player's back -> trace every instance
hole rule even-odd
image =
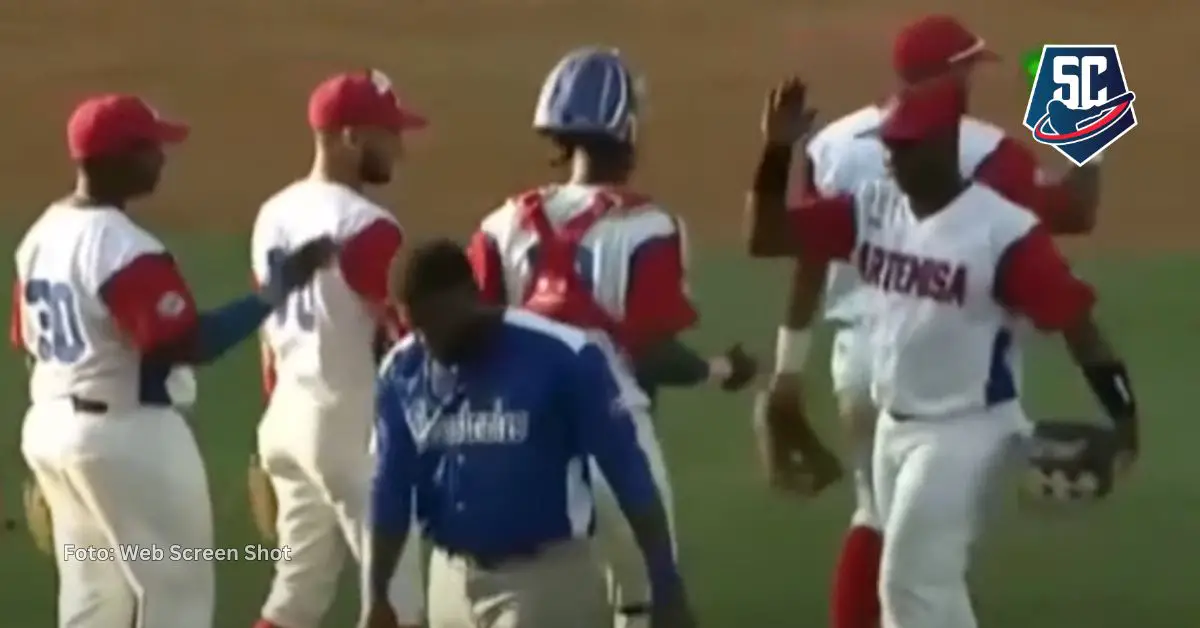
[[[1024,322],[995,300],[995,279],[1005,252],[1036,225],[1037,217],[984,185],[972,185],[952,203],[935,214],[918,219],[910,211],[906,197],[893,182],[882,180],[861,186],[855,195],[858,240],[854,259],[870,301],[874,352],[873,393],[880,407],[901,414],[935,416],[966,412],[1016,399],[1019,363],[1014,339]]]
[[[639,254],[654,242],[669,238],[681,238],[679,249],[686,252],[686,236],[682,222],[645,197],[602,186],[578,184],[550,185],[541,189],[546,216],[556,232],[594,210],[598,203],[609,203],[612,207],[583,233],[576,251],[576,269],[598,305],[619,321],[624,317],[633,268]],[[533,288],[531,283],[537,267],[539,238],[532,224],[523,218],[521,206],[515,199],[511,199],[484,219],[480,229],[493,241],[503,265],[505,294],[508,304],[524,303]]]
[[[109,280],[141,256],[167,253],[159,240],[133,222],[124,212],[111,206],[84,207],[58,203],[50,206],[27,231],[15,253],[18,282],[14,296],[21,342],[33,359],[30,393],[33,404],[58,398],[75,397],[103,403],[112,408],[129,408],[149,402],[166,403],[165,391],[142,390],[142,356],[123,336],[103,298]],[[170,293],[157,305],[165,315],[173,308],[182,312],[185,306],[184,296]]]
[[[829,197],[853,193],[859,186],[874,180],[890,178],[887,165],[888,158],[886,148],[873,133],[882,123],[884,109],[875,105],[869,105],[844,116],[826,126],[812,138],[805,148],[811,168],[812,184],[818,194]],[[826,319],[850,322],[864,316],[863,302],[865,298],[859,289],[863,283],[852,266],[834,262],[830,267],[825,303]],[[1003,130],[987,122],[964,116],[960,133],[960,167],[964,178],[971,178],[981,165],[1005,137]]]
[[[310,284],[298,291],[263,324],[264,337],[272,352],[278,387],[299,386],[313,393],[320,399],[332,400],[347,392],[363,392],[372,390],[375,371],[374,341],[378,323],[371,311],[338,270],[319,272]],[[263,283],[282,253],[316,237],[327,235],[343,243],[379,220],[396,221],[387,211],[349,188],[336,183],[316,180],[300,180],[286,187],[264,203],[255,222],[252,239],[252,265],[256,282]]]

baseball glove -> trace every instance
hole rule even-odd
[[[54,556],[54,544],[51,512],[48,504],[40,487],[35,479],[30,478],[25,481],[23,488],[23,502],[26,525],[28,531],[37,548],[48,556]]]
[[[1113,428],[1099,424],[1062,420],[1045,420],[1036,422],[1029,446],[1028,465],[1022,485],[1023,496],[1038,501],[1056,503],[1089,503],[1105,498],[1113,491],[1120,456],[1124,453],[1118,434]]]
[[[251,513],[256,527],[264,540],[271,543],[276,542],[276,520],[278,509],[277,497],[274,491],[269,474],[262,466],[257,455],[252,455],[249,463],[247,479]]]
[[[806,497],[813,497],[842,478],[843,470],[835,455],[826,448],[812,429],[803,409],[803,402],[798,383],[777,376],[770,389],[755,398],[754,423],[760,459],[766,468],[770,483],[775,488]]]

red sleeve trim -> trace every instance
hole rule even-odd
[[[158,348],[176,343],[194,331],[198,318],[194,298],[170,255],[165,253],[142,254],[108,278],[101,287],[99,294],[118,326],[142,353],[149,353]]]
[[[397,312],[390,302],[388,281],[389,271],[392,261],[403,245],[403,232],[392,220],[379,218],[360,230],[343,244],[339,258],[339,265],[347,285],[365,301],[379,325],[378,333],[394,339],[402,336],[402,326]]]
[[[393,259],[403,244],[403,234],[398,225],[384,218],[379,218],[366,226],[343,243],[339,257],[339,265],[344,279],[351,289],[373,307],[383,307],[388,301],[388,272]]]
[[[624,320],[622,325],[623,339],[629,351],[635,355],[640,348],[673,337],[691,327],[698,321],[698,315],[687,293],[687,281],[683,258],[684,252],[679,233],[652,239],[640,244],[634,252],[629,266]]]
[[[1047,229],[1038,225],[1026,235],[1012,243],[1003,254],[997,267],[997,276],[994,284],[997,300],[1011,310],[1028,318],[1042,331],[1061,331],[1073,325],[1089,312],[1096,300],[1092,287],[1076,277],[1054,243]]]
[[[503,263],[496,243],[490,236],[482,231],[477,231],[472,236],[468,245],[466,253],[472,267],[476,282],[485,300],[494,304],[503,305],[506,301],[506,291],[504,280]]]
[[[857,231],[853,198],[846,196],[830,198],[807,198],[797,206],[789,209],[790,226],[801,248],[801,256],[804,261],[812,263],[823,263],[832,260],[848,260],[852,254],[856,243]]]

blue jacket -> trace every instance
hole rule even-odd
[[[616,355],[607,345],[579,330],[528,312],[509,309],[501,326],[470,359],[449,368],[432,360],[422,342],[412,335],[393,349],[382,364],[377,390],[377,470],[373,490],[374,526],[379,530],[399,538],[407,534],[413,510],[425,536],[434,544],[450,552],[499,558],[534,551],[548,543],[589,536],[595,523],[588,458],[593,456],[625,511],[644,509],[660,498],[647,459],[636,438],[631,408],[643,409],[648,402],[631,378],[615,371]]]

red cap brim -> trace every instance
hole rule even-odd
[[[426,128],[429,124],[429,119],[420,114],[410,110],[401,110],[400,121],[400,126],[402,130],[418,130]]]
[[[160,120],[157,122],[156,135],[155,139],[164,144],[177,144],[186,140],[190,134],[190,125],[180,122]]]

